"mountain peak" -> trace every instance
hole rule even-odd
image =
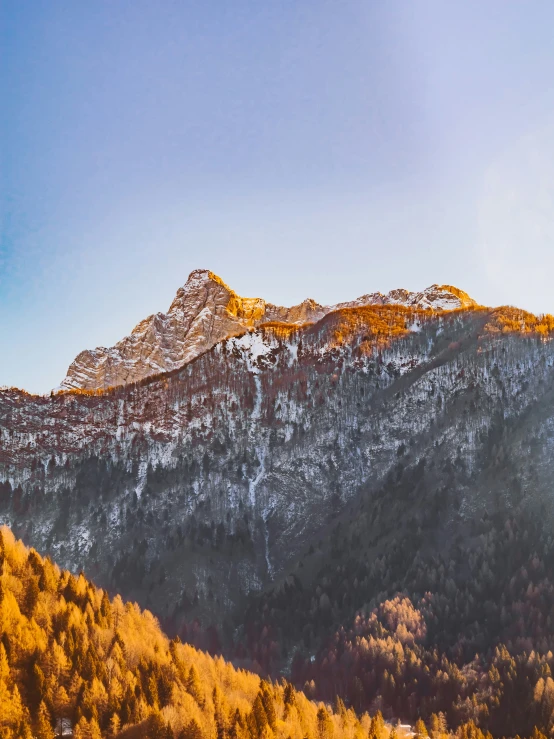
[[[326,307],[309,298],[290,308],[274,305],[261,298],[243,298],[233,291],[218,275],[207,269],[195,269],[189,275],[185,284],[178,289],[167,313],[156,313],[139,322],[129,335],[110,348],[101,347],[81,352],[71,364],[59,388],[96,390],[138,381],[147,377],[179,368],[223,339],[238,335],[265,322],[278,322],[296,325],[318,321],[333,310],[350,307],[397,304],[420,309],[440,311],[471,307],[476,304],[467,294],[457,288],[446,285],[433,285],[418,294],[402,289],[392,290],[387,294],[375,293],[364,295],[353,301]]]
[[[194,269],[189,275],[184,287],[191,286],[195,286],[199,284],[213,282],[229,290],[231,290],[220,277],[210,270],[206,269]]]

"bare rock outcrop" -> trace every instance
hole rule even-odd
[[[129,335],[110,348],[101,347],[81,352],[70,365],[66,376],[60,385],[60,389],[101,390],[138,381],[150,376],[177,369],[212,347],[223,339],[238,335],[265,322],[280,322],[299,325],[318,321],[329,312],[347,307],[396,304],[438,311],[469,307],[476,304],[467,294],[453,287],[434,285],[419,293],[414,293],[403,290],[394,290],[386,295],[379,293],[365,295],[353,301],[333,306],[322,306],[310,298],[291,308],[273,305],[260,298],[244,298],[239,296],[211,271],[198,269],[192,272],[184,286],[179,289],[167,313],[159,313],[149,316],[138,324]]]

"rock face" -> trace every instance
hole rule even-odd
[[[133,329],[132,333],[110,348],[100,348],[81,352],[70,366],[66,377],[59,386],[63,389],[81,388],[95,390],[125,384],[180,367],[224,338],[234,336],[265,321],[282,321],[290,323],[310,322],[324,316],[324,309],[313,301],[308,300],[292,308],[274,306],[258,298],[241,298],[213,273],[207,270],[195,270],[190,275],[185,286],[179,289],[167,313],[158,313],[143,320]]]
[[[255,327],[267,322],[280,322],[297,325],[318,321],[326,314],[339,308],[369,305],[402,305],[433,310],[449,310],[474,306],[475,302],[461,291],[449,286],[434,285],[419,294],[397,289],[386,295],[379,293],[363,296],[354,301],[336,306],[321,306],[310,298],[291,308],[275,306],[259,298],[241,298],[213,273],[207,270],[195,270],[190,275],[185,286],[179,289],[167,313],[157,313],[140,322],[129,335],[109,349],[101,347],[81,352],[71,364],[59,388],[70,389],[101,390],[138,381],[150,376],[177,369],[225,338],[241,334],[246,329]]]

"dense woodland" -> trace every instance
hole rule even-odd
[[[96,739],[103,737],[143,737],[159,739],[250,739],[279,737],[305,739],[389,739],[404,734],[393,724],[386,724],[378,708],[372,718],[362,710],[368,690],[377,689],[383,706],[395,696],[399,713],[416,708],[416,698],[405,690],[409,681],[427,694],[429,711],[464,684],[469,694],[469,682],[477,698],[467,696],[457,707],[462,719],[454,735],[460,739],[485,739],[491,735],[476,727],[486,707],[505,706],[516,700],[525,711],[521,691],[531,691],[537,721],[549,724],[554,706],[554,682],[551,677],[552,655],[513,659],[504,647],[495,650],[486,686],[478,677],[480,665],[477,657],[471,673],[460,671],[444,657],[441,664],[419,645],[426,635],[425,617],[407,598],[399,597],[380,606],[365,618],[358,616],[351,630],[337,634],[333,644],[314,666],[321,688],[329,694],[329,701],[317,703],[285,681],[273,683],[187,645],[165,638],[152,614],[94,587],[81,573],[77,578],[21,544],[5,527],[0,530],[0,734],[3,739],[51,739],[65,727],[72,727],[73,737]],[[446,716],[440,710],[415,723],[415,739],[450,737]],[[313,680],[305,683],[309,694],[317,692]],[[528,733],[536,739],[546,736],[536,728]],[[336,693],[346,693],[350,709]],[[382,671],[378,687],[374,679]]]
[[[554,729],[554,655],[551,650],[554,642],[554,551],[551,520],[540,507],[535,512],[520,504],[491,518],[485,510],[477,522],[468,523],[466,536],[449,543],[446,528],[441,553],[437,554],[437,510],[431,499],[419,498],[418,514],[404,530],[386,529],[397,511],[393,505],[382,516],[362,506],[349,521],[340,521],[319,548],[310,548],[296,573],[251,605],[237,654],[253,659],[268,672],[285,663],[291,664],[293,681],[314,698],[329,700],[338,693],[357,710],[382,711],[386,718],[400,716],[413,722],[419,717],[435,724],[440,714],[451,728],[472,720],[495,736],[528,735],[535,725],[550,734]],[[432,488],[421,464],[402,481],[402,474],[393,483],[397,505],[410,506],[409,494],[416,499],[421,492]],[[368,536],[375,516],[383,538],[376,541]],[[523,495],[516,484],[511,502]],[[302,584],[303,570],[316,569]],[[352,620],[357,603],[367,603]],[[449,506],[448,491],[438,491]],[[510,463],[503,461],[509,475]]]
[[[199,651],[177,639],[169,641],[161,632],[157,620],[147,611],[141,611],[136,604],[125,603],[118,597],[110,601],[106,592],[98,589],[82,575],[75,577],[14,539],[10,531],[6,528],[0,529],[0,732],[3,739],[13,737],[51,739],[64,720],[73,727],[74,737],[137,737],[193,739],[245,739],[281,737],[324,739],[336,736],[358,739],[369,736],[385,738],[389,733],[380,715],[358,717],[339,702],[336,709],[312,702],[286,682],[274,684]]]

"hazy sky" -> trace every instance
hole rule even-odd
[[[0,383],[43,392],[58,384],[74,356],[82,349],[115,343],[146,315],[166,308],[193,267],[211,268],[240,293],[290,305],[310,296],[322,302],[338,302],[373,290],[420,289],[434,282],[454,283],[485,304],[513,303],[534,311],[554,312],[554,46],[554,2],[386,0],[233,0],[201,2],[146,0],[2,0],[0,7]]]

